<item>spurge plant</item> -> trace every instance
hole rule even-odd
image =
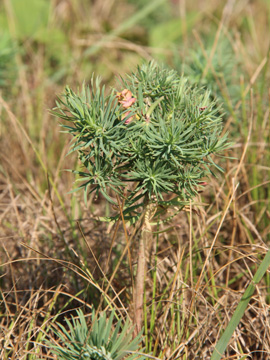
[[[185,204],[191,200],[205,184],[204,178],[213,175],[213,168],[223,170],[213,161],[213,156],[227,147],[227,136],[221,134],[223,128],[220,107],[211,99],[208,91],[202,88],[195,88],[189,84],[188,79],[179,76],[175,71],[160,67],[154,62],[140,66],[135,72],[121,80],[118,90],[112,89],[108,91],[100,85],[100,80],[92,78],[91,86],[83,86],[81,93],[77,94],[67,87],[63,97],[58,98],[57,105],[53,112],[56,116],[68,122],[63,124],[64,129],[74,137],[70,151],[77,151],[83,168],[76,172],[80,177],[81,184],[73,191],[84,189],[85,199],[93,192],[97,196],[101,195],[109,202],[117,207],[122,206],[121,210],[107,220],[117,220],[122,212],[124,219],[131,224],[138,224],[141,231],[138,261],[135,303],[135,318],[138,332],[141,328],[143,297],[143,285],[145,264],[144,247],[151,233],[150,220],[154,217],[167,221],[164,217],[171,206],[177,210],[167,218],[170,218],[181,210]]]
[[[48,344],[56,355],[58,360],[119,360],[123,359],[130,360],[141,360],[145,358],[135,352],[138,348],[142,337],[138,336],[132,340],[132,332],[129,328],[130,322],[126,321],[123,329],[121,320],[118,320],[114,329],[112,328],[115,315],[113,311],[107,320],[105,312],[98,317],[94,310],[92,313],[92,322],[91,327],[88,326],[82,311],[77,310],[78,319],[72,318],[72,321],[66,320],[69,331],[63,326],[59,322],[53,331],[62,344],[56,343],[48,340]]]

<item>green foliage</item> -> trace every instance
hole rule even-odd
[[[70,125],[63,125],[67,132],[73,135],[74,140],[70,151],[77,151],[84,167],[83,171],[77,171],[84,183],[73,191],[84,188],[86,199],[89,192],[101,193],[109,202],[117,205],[116,199],[111,196],[110,189],[125,199],[125,215],[128,220],[130,216],[139,216],[137,209],[150,201],[158,205],[170,205],[172,199],[166,200],[165,194],[174,195],[174,206],[176,200],[180,203],[193,198],[200,187],[202,178],[211,174],[210,166],[215,164],[212,158],[213,154],[221,151],[228,146],[226,136],[221,136],[222,120],[219,107],[210,99],[208,91],[191,87],[184,77],[179,77],[175,71],[161,68],[152,62],[138,68],[136,72],[122,80],[121,86],[126,89],[116,95],[114,90],[105,96],[105,88],[100,89],[100,80],[92,80],[91,87],[84,87],[81,93],[77,94],[67,87],[64,96],[60,98],[53,112],[56,116],[68,121]],[[127,88],[130,92],[128,100],[120,100]]]
[[[147,17],[143,19],[144,20],[138,23],[149,31],[154,28],[159,24],[170,19],[173,14],[172,8],[171,4],[167,1],[163,1],[160,5],[155,7],[155,8]],[[145,1],[143,0],[129,0],[126,2],[133,4],[135,8],[137,8],[140,12],[145,6]]]
[[[14,59],[15,55],[15,47],[12,43],[8,35],[3,33],[1,37],[0,35],[0,88],[5,88],[10,84],[13,79],[14,81],[15,73],[15,63]]]
[[[25,1],[17,0],[10,0],[10,3],[16,26],[16,34],[18,38],[33,37],[39,31],[45,31],[48,24],[49,15],[50,7],[50,2],[45,0],[23,0]]]
[[[23,45],[26,40],[28,44],[30,40],[35,48],[33,51],[37,52],[37,46],[41,45],[46,48],[46,53],[45,60],[46,70],[53,78],[57,80],[63,76],[67,70],[66,67],[70,60],[68,35],[59,25],[56,21],[52,20],[52,8],[50,2],[45,0],[27,0],[23,1],[17,0],[10,0],[8,6],[3,6],[3,12],[0,7],[0,51],[1,53],[2,33],[9,39],[11,38],[16,42],[16,46],[20,55],[24,56],[27,52]],[[55,68],[59,66],[60,68],[57,72]],[[0,68],[1,66],[1,58],[0,60]]]
[[[184,29],[183,28],[183,20],[178,18],[174,18],[176,19],[172,19],[165,21],[156,23],[155,26],[150,29],[149,40],[150,46],[162,48],[171,47],[177,44],[183,34]],[[194,12],[187,15],[187,26],[190,30],[195,24],[200,16],[200,13]]]
[[[229,114],[231,112],[233,107],[240,98],[241,89],[240,88],[239,72],[237,72],[237,61],[230,42],[225,38],[220,38],[216,49],[212,55],[212,51],[213,43],[208,41],[205,49],[204,50],[199,46],[189,52],[189,55],[186,60],[184,67],[178,62],[178,55],[175,60],[175,67],[181,72],[183,71],[185,75],[194,86],[200,85],[206,88],[210,91],[212,99],[217,99],[220,104],[222,103],[225,111]],[[209,59],[211,60],[209,64]]]
[[[72,321],[66,320],[68,331],[63,325],[58,323],[58,329],[54,329],[54,334],[61,340],[62,345],[52,343],[52,341],[48,341],[47,343],[56,355],[58,360],[87,360],[119,360],[124,359],[129,360],[138,359],[136,360],[145,359],[145,357],[134,353],[128,353],[138,351],[139,345],[142,339],[140,334],[132,341],[132,328],[130,331],[130,322],[126,320],[123,329],[121,320],[118,320],[116,325],[113,331],[113,322],[115,315],[113,312],[107,320],[106,315],[104,312],[100,317],[96,316],[95,311],[92,312],[92,322],[91,327],[88,326],[82,311],[77,310],[78,320],[72,317]]]

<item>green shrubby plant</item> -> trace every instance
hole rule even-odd
[[[84,189],[86,200],[89,193],[102,194],[111,204],[118,205],[115,194],[125,199],[124,216],[133,223],[140,217],[140,207],[150,202],[164,206],[182,204],[182,201],[192,199],[202,185],[202,178],[212,174],[211,166],[218,168],[213,159],[213,155],[228,146],[226,135],[221,137],[222,119],[215,101],[211,101],[209,91],[190,87],[185,77],[179,77],[175,71],[161,68],[152,62],[139,68],[136,72],[122,80],[120,93],[113,89],[105,96],[105,87],[100,88],[100,79],[92,79],[91,86],[83,86],[82,92],[78,94],[67,87],[64,95],[59,99],[53,113],[60,118],[69,122],[62,125],[67,132],[73,135],[73,142],[70,152],[77,151],[83,167],[81,171],[73,171],[79,174],[83,183],[73,191]]]
[[[122,212],[124,219],[132,224],[138,224],[141,234],[139,245],[135,303],[135,320],[137,324],[137,331],[140,331],[142,319],[143,288],[145,265],[145,245],[151,235],[151,219],[155,216],[159,219],[171,205],[178,209],[175,214],[179,212],[183,206],[197,195],[199,189],[205,185],[204,178],[213,175],[213,168],[223,170],[214,162],[213,155],[225,149],[228,145],[226,135],[222,135],[222,112],[216,101],[211,99],[209,91],[191,86],[185,77],[179,77],[176,71],[160,67],[154,61],[139,67],[136,72],[121,79],[118,90],[112,89],[107,93],[105,86],[101,88],[99,79],[92,79],[91,86],[83,86],[81,93],[76,93],[68,87],[62,97],[58,99],[57,106],[52,113],[69,123],[62,124],[64,130],[74,136],[70,152],[77,151],[83,168],[79,171],[73,171],[80,176],[81,185],[72,191],[84,189],[85,201],[91,192],[97,196],[101,195],[112,204],[119,208],[121,199],[123,208],[108,220],[117,220]]]
[[[72,317],[72,321],[66,320],[68,331],[62,324],[58,323],[56,328],[52,328],[59,342],[55,343],[51,340],[46,343],[57,356],[57,360],[119,360],[123,359],[130,360],[135,360],[145,359],[145,357],[136,353],[142,340],[141,334],[134,339],[132,339],[132,328],[130,331],[130,324],[128,320],[122,327],[122,321],[118,320],[114,328],[113,323],[115,319],[115,315],[113,311],[107,320],[105,312],[98,317],[93,309],[92,314],[92,319],[91,326],[87,325],[84,314],[81,310],[77,310],[77,318]]]

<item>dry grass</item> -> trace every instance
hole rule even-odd
[[[143,58],[148,59],[162,54],[164,60],[171,62],[173,52],[169,46],[162,49],[151,47],[147,39],[154,25],[137,24],[113,38],[108,38],[92,56],[83,55],[86,49],[100,41],[106,30],[115,28],[136,12],[135,6],[125,1],[52,1],[51,21],[67,32],[68,40],[64,45],[70,60],[63,65],[55,64],[46,53],[46,45],[30,39],[19,40],[23,52],[17,52],[16,61],[18,68],[16,82],[0,95],[1,136],[0,167],[0,284],[1,288],[0,303],[0,359],[56,359],[44,345],[44,339],[52,337],[50,325],[57,317],[59,322],[77,307],[82,306],[86,314],[92,306],[108,309],[113,304],[120,316],[133,318],[133,277],[137,248],[136,238],[129,244],[130,228],[126,235],[122,223],[112,226],[98,222],[95,217],[110,211],[103,200],[90,198],[86,207],[80,193],[68,194],[73,185],[74,176],[62,169],[75,169],[78,165],[75,156],[65,157],[68,145],[56,122],[47,110],[53,107],[56,95],[62,91],[64,84],[79,86],[84,79],[88,80],[93,71],[103,75],[105,83],[111,83],[114,74],[128,72]],[[171,227],[168,231],[155,236],[148,252],[148,268],[145,290],[145,329],[147,350],[161,359],[210,359],[215,344],[226,325],[269,246],[270,234],[269,179],[270,141],[269,104],[269,64],[267,56],[270,11],[268,3],[263,1],[251,2],[242,0],[237,2],[201,2],[201,9],[198,13],[196,2],[171,2],[183,19],[184,35],[178,43],[180,57],[188,51],[183,44],[203,39],[209,25],[217,36],[221,22],[230,34],[236,54],[241,61],[243,87],[235,116],[225,118],[225,127],[232,130],[235,144],[229,154],[235,159],[221,161],[226,175],[208,181],[208,185],[197,201],[205,206],[192,205],[159,231]],[[257,288],[246,312],[230,343],[224,359],[270,359],[269,295],[269,272]],[[188,24],[190,11],[200,14],[191,31]],[[1,10],[8,12],[10,1],[6,0]],[[91,23],[88,11],[91,2]],[[13,15],[8,13],[9,25]]]

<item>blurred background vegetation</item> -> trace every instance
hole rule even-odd
[[[79,168],[75,155],[65,157],[69,144],[49,110],[54,107],[56,96],[62,93],[66,84],[75,89],[90,81],[93,74],[102,76],[103,84],[116,86],[115,78],[135,70],[138,64],[153,59],[188,76],[191,86],[200,85],[211,90],[212,95],[223,107],[224,126],[234,144],[227,157],[216,160],[225,170],[225,176],[207,181],[208,185],[197,201],[205,206],[193,205],[175,219],[169,230],[157,238],[157,242],[149,251],[150,263],[147,275],[145,319],[145,351],[163,359],[208,359],[220,331],[224,328],[244,289],[269,246],[270,236],[270,195],[269,52],[270,3],[266,0],[193,1],[173,0],[1,0],[0,5],[0,254],[2,265],[0,269],[0,345],[0,359],[41,359],[54,358],[50,351],[40,345],[46,337],[53,336],[48,323],[58,315],[58,320],[78,306],[83,306],[86,314],[90,306],[105,308],[108,295],[121,316],[132,318],[133,268],[136,264],[125,257],[119,261],[126,243],[123,226],[113,228],[94,219],[111,211],[102,200],[90,198],[86,207],[80,193],[67,194],[73,188],[74,176],[63,169]],[[270,278],[267,273],[225,355],[235,359],[265,359],[270,357],[269,306],[270,299],[269,288]],[[136,253],[136,241],[129,250]],[[212,253],[207,253],[212,244]]]

